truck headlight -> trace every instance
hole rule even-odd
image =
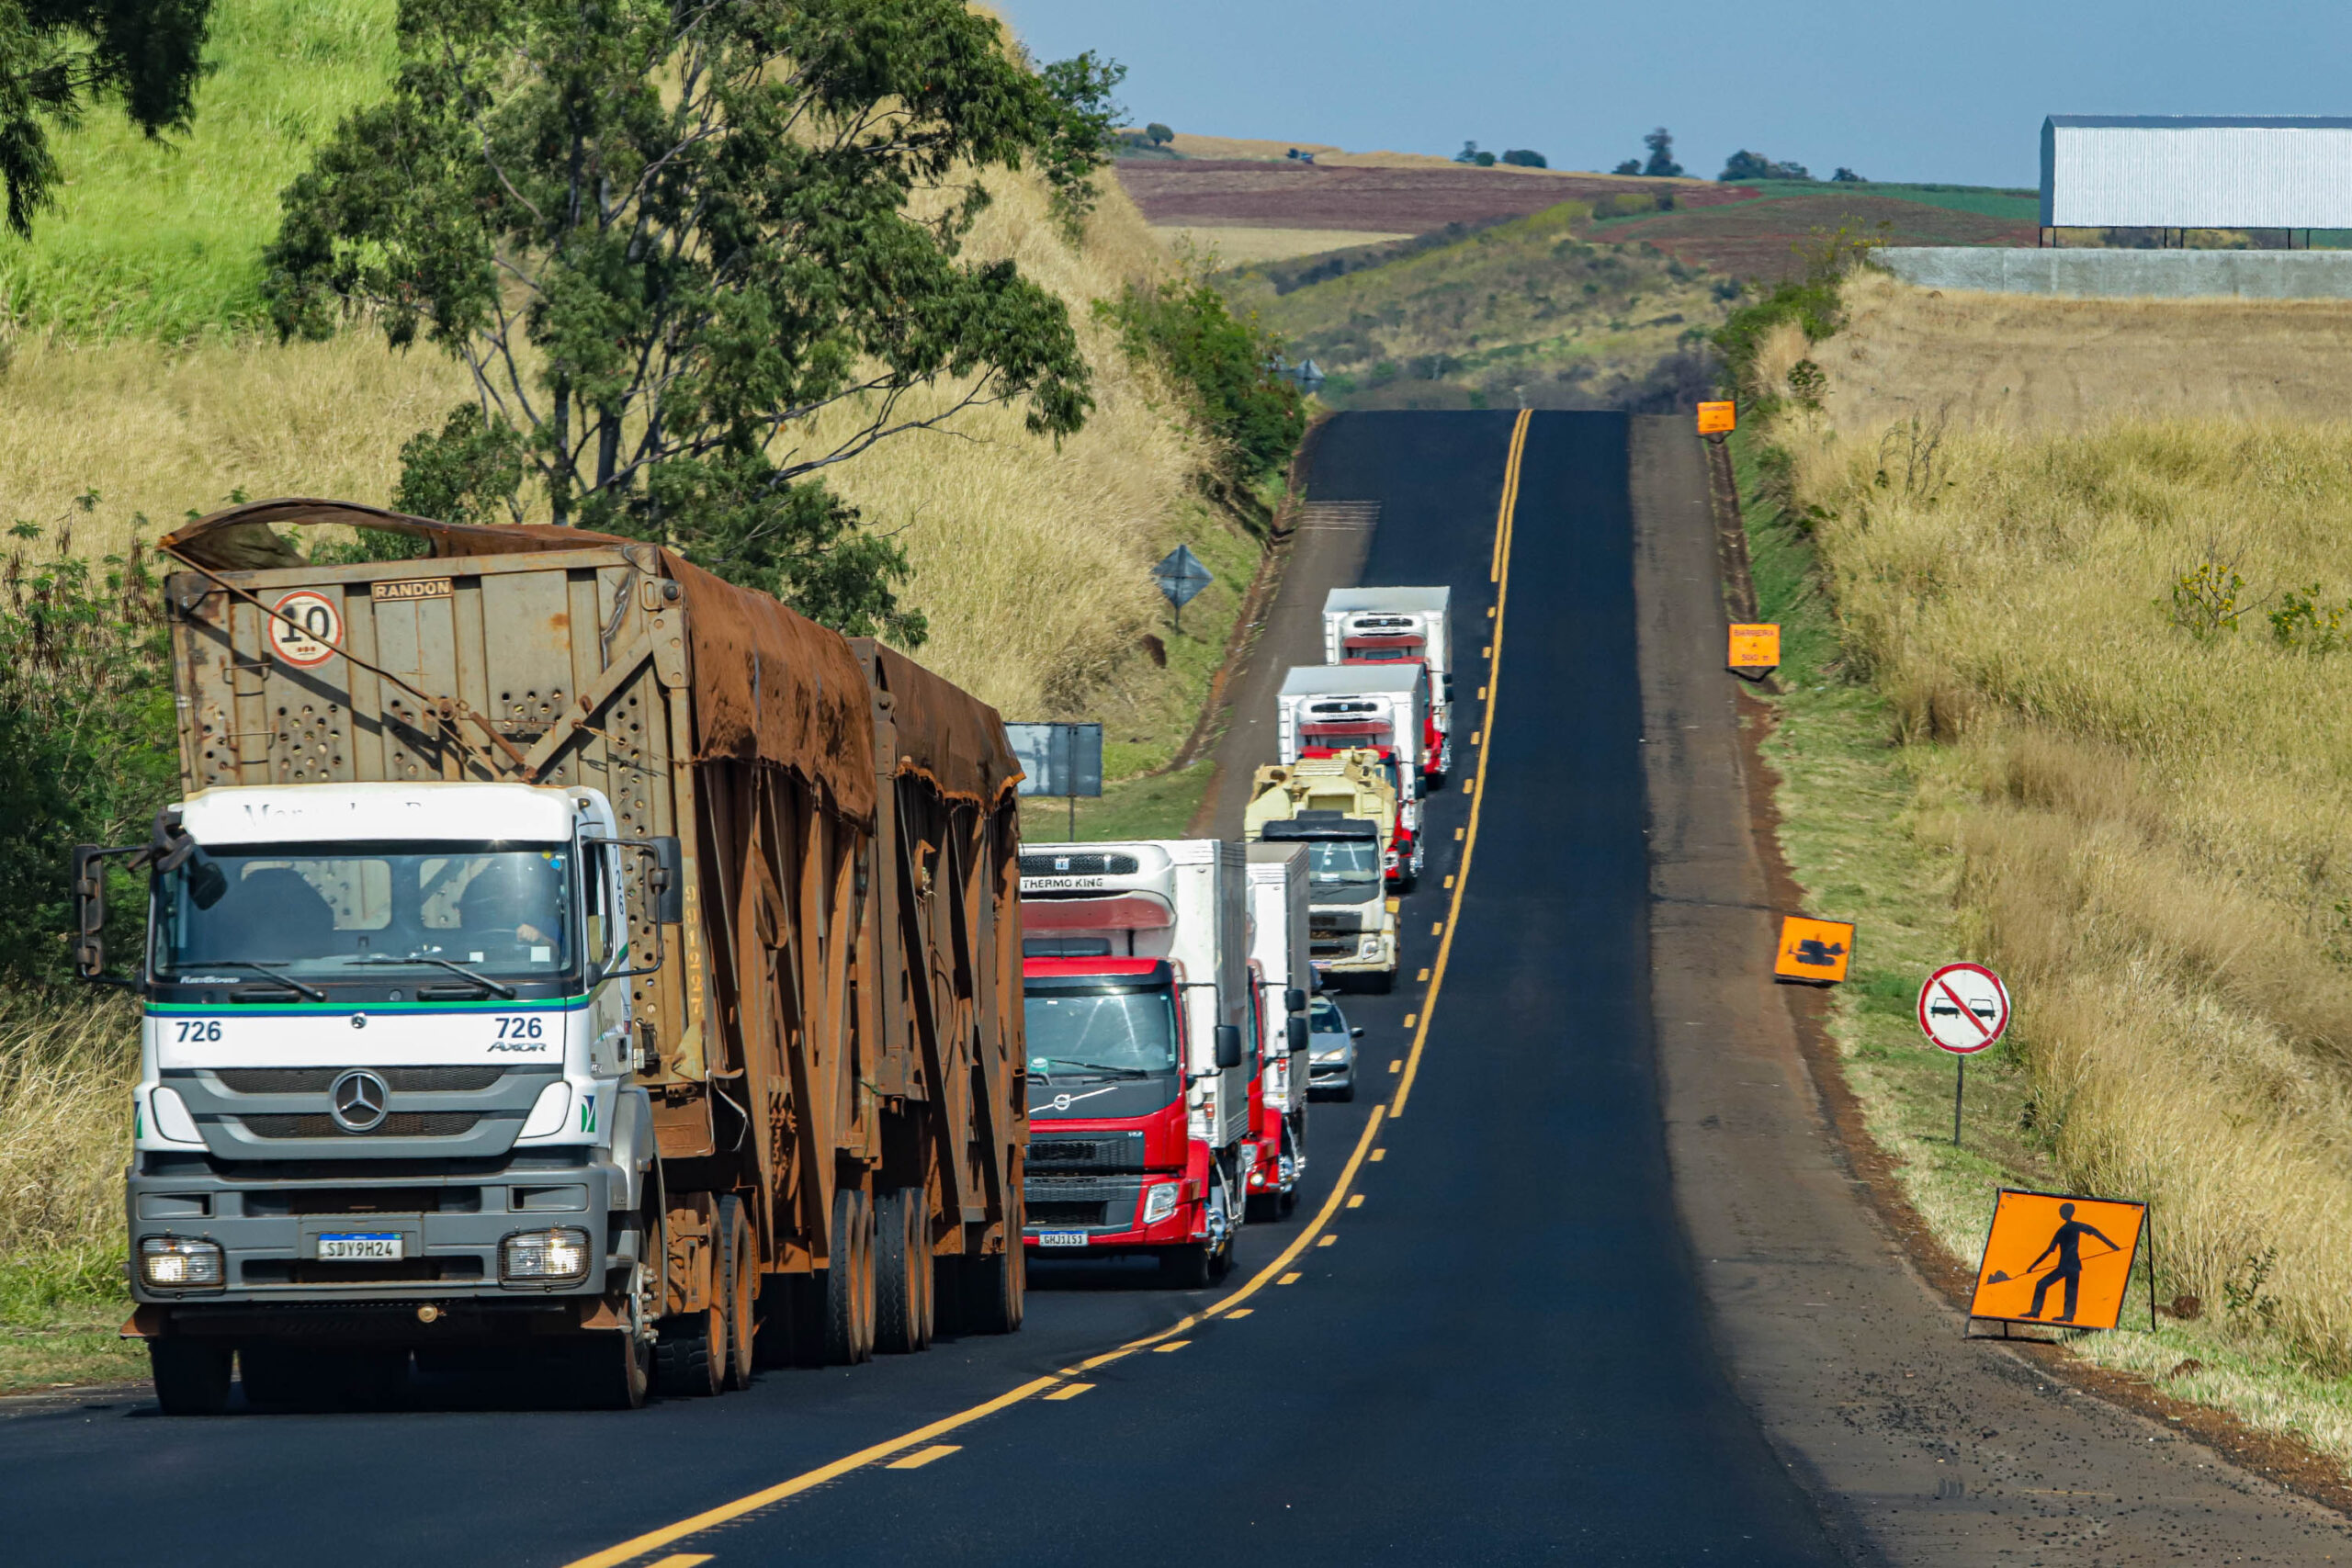
[[[1368,959],[1376,959],[1380,956],[1381,945],[1378,934],[1374,934],[1361,938],[1359,951],[1360,956]]]
[[[1142,1216],[1142,1224],[1148,1225],[1164,1221],[1174,1213],[1180,1198],[1181,1183],[1168,1182],[1151,1187],[1146,1195]]]
[[[143,1238],[140,1245],[141,1270],[143,1282],[151,1288],[173,1290],[219,1288],[225,1282],[223,1253],[216,1242],[166,1235]]]
[[[502,1244],[500,1264],[503,1283],[565,1283],[585,1279],[590,1268],[590,1238],[583,1229],[568,1227],[509,1235]]]

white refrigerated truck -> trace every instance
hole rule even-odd
[[[1263,1050],[1261,1108],[1257,1129],[1259,1154],[1248,1183],[1252,1217],[1278,1217],[1293,1209],[1306,1164],[1306,1124],[1308,1076],[1308,1032],[1305,1012],[1315,980],[1309,954],[1310,853],[1307,844],[1295,842],[1253,842],[1247,845],[1250,945],[1257,1021]]]
[[[1277,745],[1279,761],[1285,764],[1356,749],[1372,749],[1395,766],[1398,804],[1392,874],[1398,886],[1408,886],[1421,871],[1426,856],[1420,831],[1420,803],[1427,783],[1429,677],[1424,664],[1294,666],[1278,694]]]
[[[1424,769],[1434,777],[1450,771],[1453,660],[1451,647],[1450,590],[1444,587],[1343,587],[1329,591],[1323,612],[1325,654],[1327,665],[1422,662],[1429,673],[1430,694],[1430,722],[1437,738]]]

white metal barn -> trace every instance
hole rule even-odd
[[[2041,225],[2052,228],[2127,228],[2165,230],[2352,228],[2352,118],[2051,116],[2041,132]]]

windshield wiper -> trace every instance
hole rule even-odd
[[[1035,1060],[1072,1069],[1080,1073],[1109,1077],[1128,1078],[1148,1078],[1157,1075],[1148,1069],[1095,1064],[1052,1057],[1042,1057]]]
[[[514,999],[518,994],[515,988],[447,960],[424,954],[413,954],[403,957],[384,955],[353,958],[345,961],[355,966],[379,966],[417,964],[431,964],[455,974],[506,999]]]
[[[322,1001],[327,999],[326,994],[322,990],[277,972],[288,961],[274,961],[270,962],[238,959],[208,958],[201,964],[191,967],[220,966],[246,968],[262,974],[273,982],[283,986],[310,999]]]

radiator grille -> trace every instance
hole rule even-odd
[[[500,1082],[507,1070],[498,1066],[438,1066],[370,1067],[395,1092],[457,1092],[486,1089]],[[226,1089],[240,1094],[325,1093],[343,1073],[351,1069],[342,1067],[215,1068],[215,1075]]]
[[[1102,1229],[1105,1224],[1106,1203],[1067,1201],[1033,1201],[1025,1204],[1025,1220],[1028,1226],[1072,1226]]]
[[[1023,1159],[1027,1171],[1080,1173],[1140,1171],[1144,1163],[1144,1135],[1139,1131],[1095,1134],[1039,1134],[1034,1132]]]
[[[380,1124],[364,1134],[351,1134],[326,1113],[270,1114],[246,1115],[240,1119],[247,1131],[263,1139],[321,1139],[348,1136],[391,1137],[454,1137],[471,1133],[482,1118],[470,1111],[395,1111],[388,1114]]]
[[[1022,876],[1044,876],[1084,874],[1134,875],[1140,872],[1137,857],[1123,853],[1080,852],[1064,855],[1035,853],[1024,853],[1020,858],[1019,871]]]

